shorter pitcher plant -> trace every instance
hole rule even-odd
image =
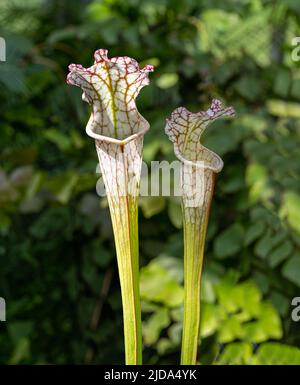
[[[80,65],[70,64],[67,83],[82,87],[83,93],[82,99],[92,105],[92,113],[86,128],[86,133],[95,140],[99,162],[108,200],[114,233],[122,297],[124,329],[126,364],[142,364],[141,316],[139,288],[139,260],[138,237],[138,197],[142,158],[143,136],[149,128],[149,123],[139,114],[134,100],[142,87],[149,84],[148,73],[154,70],[153,66],[148,65],[141,69],[136,61],[128,57],[116,57],[109,59],[106,50],[100,49],[94,55],[95,60],[94,65],[86,69]]]
[[[201,111],[197,113],[193,113],[182,107],[176,109],[167,120],[165,131],[174,145],[175,154],[182,164],[181,171],[182,206],[184,238],[184,314],[181,357],[181,364],[196,364],[200,330],[200,307],[201,279],[205,241],[211,203],[214,187],[214,175],[223,169],[223,161],[219,156],[202,145],[200,141],[201,136],[208,124],[219,118],[235,115],[232,107],[222,109],[220,100],[214,99],[208,111]]]

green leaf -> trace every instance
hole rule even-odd
[[[54,129],[49,129],[45,131],[44,130],[43,136],[48,140],[54,143],[59,149],[63,151],[68,150],[71,146],[71,142],[68,136],[64,134],[60,131],[58,129],[52,128]]]
[[[173,342],[170,339],[166,338],[162,338],[158,341],[157,346],[157,351],[160,356],[162,356],[166,354],[170,351],[171,351],[174,346]]]
[[[164,74],[163,74],[157,79],[156,83],[160,89],[167,89],[175,86],[178,82],[179,78],[177,74],[175,73],[166,73]]]
[[[270,342],[262,344],[259,348],[257,352],[253,358],[253,364],[260,365],[300,365],[300,349],[292,346],[288,346],[283,344]]]
[[[180,322],[172,324],[168,330],[168,334],[170,338],[170,339],[174,345],[180,345],[181,341],[182,331],[182,322]]]
[[[277,309],[281,316],[286,316],[287,313],[290,307],[290,300],[285,296],[278,292],[274,291],[272,291],[270,295],[271,299],[272,302],[275,308]]]
[[[258,306],[259,314],[257,314],[256,320],[243,324],[242,334],[242,338],[247,341],[255,343],[260,343],[268,340],[269,339],[280,339],[282,336],[282,331],[281,322],[280,318],[272,304],[267,302],[263,302]]]
[[[9,360],[9,364],[11,365],[15,365],[20,363],[30,358],[30,342],[28,338],[22,337],[18,342],[14,349],[13,353],[10,359]]]
[[[288,192],[284,194],[283,201],[280,214],[281,213],[282,217],[286,218],[291,227],[295,230],[300,234],[300,196],[297,194],[293,192]]]
[[[279,96],[283,97],[287,97],[288,95],[291,84],[291,75],[289,70],[284,68],[280,68],[277,75],[275,79],[274,88],[274,92],[278,94]]]
[[[241,127],[235,124],[228,124],[225,122],[220,123],[218,122],[214,122],[214,129],[211,133],[207,134],[204,131],[203,138],[203,143],[210,149],[216,152],[221,156],[226,154],[229,152],[234,150],[238,148],[239,144],[243,138],[245,134],[241,128]],[[226,135],[224,135],[223,130],[226,126]]]
[[[181,203],[173,199],[171,199],[169,200],[168,209],[168,213],[170,220],[174,227],[181,229],[183,224],[182,216]]]
[[[247,230],[245,235],[244,244],[246,246],[248,246],[255,240],[264,232],[265,228],[265,226],[263,222],[257,222],[259,223],[252,224]]]
[[[291,242],[287,240],[288,241],[286,241],[274,249],[268,257],[269,264],[271,267],[275,267],[277,266],[285,259],[290,255],[293,249],[293,246]]]
[[[266,339],[279,339],[281,338],[283,333],[281,324],[281,320],[276,310],[272,304],[268,302],[265,302],[261,304],[259,316],[259,320],[261,329],[263,330],[266,336]]]
[[[181,322],[182,324],[183,318],[183,306],[182,306],[175,308],[171,310],[171,315],[173,320],[177,322]]]
[[[265,199],[269,198],[272,194],[272,192],[268,186],[268,173],[266,167],[259,164],[253,163],[248,166],[246,172],[246,182],[250,188],[249,193],[249,197],[251,202],[255,202],[261,199]]]
[[[162,303],[170,307],[175,307],[180,305],[183,301],[183,289],[176,281],[168,271],[160,266],[156,261],[152,261],[149,265],[141,269],[140,279],[141,297],[142,299],[149,300]]]
[[[215,304],[202,303],[201,310],[201,318],[200,333],[203,338],[207,337],[215,333],[218,329],[222,323],[225,317],[225,314],[221,307]]]
[[[243,328],[239,319],[234,315],[229,318],[228,318],[223,321],[219,330],[218,337],[218,342],[221,343],[227,343],[235,340],[241,337],[243,333]]]
[[[39,171],[35,173],[34,174],[30,182],[27,187],[25,194],[25,198],[24,200],[26,203],[27,199],[29,201],[36,196],[42,185],[44,180],[45,180],[45,174]]]
[[[268,337],[264,331],[261,327],[261,325],[259,321],[253,321],[243,325],[243,329],[241,335],[242,339],[253,343],[259,343],[268,340]]]
[[[160,254],[155,260],[158,264],[166,270],[167,270],[170,275],[180,284],[184,283],[183,282],[183,262],[181,258],[178,258],[170,256],[164,254]]]
[[[216,240],[214,244],[214,250],[215,254],[218,258],[223,259],[232,256],[241,250],[243,244],[244,234],[244,230],[241,224],[235,223],[228,228],[219,235]]]
[[[259,306],[261,299],[261,294],[259,290],[255,284],[251,281],[245,281],[239,285],[235,288],[236,294],[236,299],[239,306],[246,314],[246,318],[254,317],[258,315],[259,310]]]
[[[265,67],[270,65],[270,56],[268,50],[271,43],[272,35],[272,30],[269,24],[269,17],[272,9],[268,7],[264,7],[264,9],[260,9],[259,12],[253,13],[244,18],[241,19],[237,25],[231,25],[228,31],[221,37],[223,41],[223,45],[230,55],[239,56],[244,52],[254,61],[260,66]]]
[[[262,92],[261,87],[261,85],[254,76],[245,75],[240,78],[234,85],[235,88],[239,94],[247,100],[252,101],[259,97],[260,93]]]
[[[141,197],[140,201],[140,205],[142,209],[143,214],[145,218],[150,218],[164,210],[166,203],[166,199],[163,197]]]
[[[272,249],[278,245],[284,239],[286,235],[282,232],[280,232],[273,234],[269,229],[264,236],[256,243],[254,250],[256,255],[260,257],[260,258],[264,258],[270,253]]]
[[[252,356],[252,347],[250,343],[244,342],[235,342],[225,346],[224,350],[220,356],[216,363],[222,365],[240,365],[249,363],[250,359]]]
[[[110,18],[113,17],[113,12],[111,8],[113,1],[109,0],[107,0],[103,2],[94,1],[92,2],[88,5],[86,10],[87,16],[91,22],[96,22],[98,23],[102,21]]]
[[[212,279],[212,278],[207,272],[203,272],[202,276],[201,289],[201,300],[208,303],[214,303],[216,298],[215,292],[214,289],[214,285]]]
[[[71,197],[71,195],[77,183],[79,178],[77,174],[73,172],[67,172],[62,174],[61,174],[52,178],[47,184],[48,189],[54,194],[58,202],[62,204],[67,204]]]
[[[268,277],[264,274],[256,271],[253,275],[253,278],[258,287],[263,294],[265,294],[268,292],[269,286],[269,281]]]
[[[155,343],[157,341],[162,330],[163,329],[169,325],[170,321],[170,316],[168,310],[165,308],[160,308],[152,315],[151,315],[147,321],[143,323],[143,334],[145,345],[151,345]]]
[[[297,98],[299,101],[300,95],[300,79],[298,78],[294,79],[293,78],[291,89],[291,96]]]
[[[198,24],[200,45],[201,50],[205,52],[212,52],[216,56],[223,59],[225,55],[224,50],[221,44],[219,44],[220,38],[225,32],[230,30],[232,26],[238,25],[239,20],[239,16],[234,13],[230,13],[220,9],[206,9],[202,14],[201,20]]]
[[[267,103],[267,107],[269,111],[272,115],[285,118],[286,117],[300,118],[300,104],[291,102],[286,102],[279,100],[269,100]]]
[[[249,281],[244,282],[238,285],[234,285],[233,283],[229,283],[225,278],[216,287],[216,291],[219,302],[226,310],[229,313],[235,313],[241,311],[238,317],[242,321],[247,320],[257,315],[261,298],[261,294],[256,286],[253,282]]]
[[[284,265],[282,269],[282,272],[283,276],[292,282],[299,287],[300,287],[300,254],[298,253],[290,258]]]

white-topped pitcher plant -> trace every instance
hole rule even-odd
[[[192,113],[182,106],[176,109],[167,120],[165,131],[174,145],[174,153],[181,162],[181,176],[182,206],[184,238],[184,314],[181,357],[181,364],[196,364],[200,330],[200,295],[204,248],[210,208],[214,187],[214,175],[223,169],[223,161],[219,156],[202,145],[200,141],[201,136],[208,124],[219,118],[233,116],[234,112],[232,107],[222,109],[220,100],[214,99],[208,111],[201,111],[197,113]]]
[[[122,296],[124,331],[126,364],[142,364],[141,316],[139,288],[139,258],[138,235],[138,203],[139,187],[142,159],[143,136],[149,128],[149,123],[141,116],[136,107],[135,100],[142,86],[149,84],[148,73],[154,71],[153,66],[147,64],[142,70],[134,59],[127,57],[116,57],[109,59],[107,55],[107,50],[101,49],[94,53],[95,63],[89,68],[85,68],[80,65],[70,64],[67,82],[83,89],[82,99],[90,104],[93,109],[85,131],[95,142],[101,171],[105,187],[112,221],[117,257]]]

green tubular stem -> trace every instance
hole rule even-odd
[[[183,211],[184,251],[184,314],[182,340],[181,361],[181,365],[195,365],[197,362],[197,353],[199,341],[200,329],[201,281],[204,253],[205,242],[210,206],[210,201],[204,203],[203,208],[192,208],[186,209],[183,205]],[[189,221],[191,214],[196,218],[194,222]]]
[[[203,259],[203,254],[204,242],[199,239],[198,234],[202,231],[199,227],[199,224],[185,224],[184,227],[184,304],[184,315],[182,340],[181,363],[183,365],[192,365],[196,364],[198,343],[199,339],[200,319],[200,300],[201,278]]]
[[[113,227],[116,248],[121,290],[123,310],[124,335],[125,343],[125,359],[127,365],[138,365],[142,364],[142,347],[141,324],[140,296],[139,289],[139,266],[138,233],[138,199],[130,196],[119,197],[118,204],[110,202],[110,209]]]

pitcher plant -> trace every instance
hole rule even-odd
[[[208,111],[201,111],[197,113],[193,113],[182,107],[175,109],[167,121],[165,131],[169,138],[173,142],[175,155],[181,162],[181,176],[182,206],[184,241],[184,313],[181,358],[181,364],[196,364],[200,330],[200,303],[201,279],[205,241],[211,202],[213,194],[215,174],[221,171],[223,167],[223,161],[219,156],[201,144],[201,135],[209,124],[217,119],[235,115],[232,107],[222,109],[220,100],[214,99]]]
[[[67,83],[80,87],[83,91],[82,99],[90,104],[92,108],[91,115],[86,127],[86,134],[94,139],[109,206],[113,228],[122,296],[126,364],[142,364],[141,316],[139,288],[139,257],[138,234],[138,199],[142,157],[143,139],[144,135],[149,128],[149,124],[138,111],[135,102],[137,96],[142,87],[149,84],[148,74],[154,70],[153,66],[147,64],[142,70],[134,59],[127,57],[116,57],[109,59],[107,55],[107,50],[101,49],[94,53],[95,63],[89,68],[85,68],[81,65],[70,64],[67,79]]]

